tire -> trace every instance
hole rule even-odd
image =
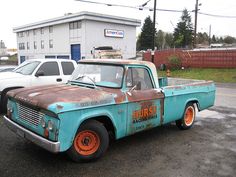
[[[86,162],[93,161],[101,157],[106,151],[109,145],[109,136],[107,131],[105,127],[99,122],[95,120],[90,120],[84,124],[78,129],[72,145],[68,151],[67,152],[68,155],[73,161],[78,162]]]
[[[196,114],[195,108],[193,104],[194,103],[188,103],[185,108],[184,114],[182,118],[182,119],[176,121],[176,125],[179,129],[184,130],[190,129],[193,125],[195,120]]]

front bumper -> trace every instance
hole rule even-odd
[[[17,134],[24,138],[29,140],[39,146],[51,152],[55,153],[60,152],[60,142],[53,142],[46,139],[32,132],[17,124],[8,118],[9,117],[4,116],[4,122],[7,127]]]

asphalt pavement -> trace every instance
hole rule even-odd
[[[21,176],[28,177],[69,177],[91,177],[95,176],[106,177],[140,177],[154,177],[158,176],[165,177],[189,177],[193,176],[200,177],[210,176],[219,177],[233,177],[236,173],[236,85],[232,84],[217,84],[216,101],[214,107],[203,111],[197,114],[195,125],[190,130],[184,131],[180,131],[173,123],[131,136],[122,139],[111,143],[107,153],[102,158],[95,162],[91,163],[75,163],[69,160],[64,153],[56,154],[52,154],[17,136],[5,127],[5,126],[0,118],[0,177],[17,177]]]

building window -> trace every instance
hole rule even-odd
[[[51,40],[53,39],[49,40],[49,48],[53,48],[53,40]]]
[[[81,21],[77,21],[75,22],[71,22],[69,25],[69,29],[80,29],[81,27],[81,23],[82,25]]]
[[[24,37],[24,32],[19,32],[18,35],[18,37]]]
[[[43,34],[44,34],[44,28],[40,28],[40,33]]]
[[[44,49],[44,42],[45,41],[41,40],[41,49]]]
[[[29,42],[27,42],[27,50],[31,49],[30,48]]]
[[[45,59],[55,59],[56,57],[57,56],[51,55],[45,55]]]
[[[49,26],[49,33],[53,33],[53,26]]]
[[[37,43],[38,42],[34,41],[34,49],[37,49]]]
[[[35,35],[37,34],[37,30],[35,28],[33,31],[34,36]]]
[[[19,50],[24,50],[25,48],[25,47],[24,43],[19,43]]]
[[[26,31],[26,36],[29,36],[29,31]]]

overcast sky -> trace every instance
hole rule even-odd
[[[0,5],[0,40],[3,40],[8,48],[12,48],[17,46],[16,41],[16,34],[13,33],[13,27],[15,27],[56,17],[62,16],[66,13],[74,13],[82,11],[88,11],[113,15],[139,19],[143,22],[145,18],[149,15],[153,18],[153,12],[146,10],[141,11],[135,9],[116,7],[110,7],[103,5],[99,5],[83,3],[78,1],[70,0],[1,0]],[[211,35],[223,36],[230,35],[236,37],[236,18],[219,18],[201,15],[199,13],[198,18],[198,32],[209,32],[209,27],[211,24],[212,31]],[[198,0],[202,4],[199,8],[201,12],[212,14],[228,16],[236,16],[236,0]],[[180,19],[181,13],[163,12],[157,11],[156,20],[156,28],[168,32],[173,32],[174,28]],[[157,8],[164,9],[169,9],[182,10],[185,8],[190,11],[194,10],[195,6],[196,0],[157,0]],[[90,0],[94,1],[125,5],[134,6],[139,6],[148,0]],[[153,0],[148,3],[147,7],[153,7]],[[193,23],[195,14],[191,13]],[[140,28],[137,28],[137,34],[141,31]]]

